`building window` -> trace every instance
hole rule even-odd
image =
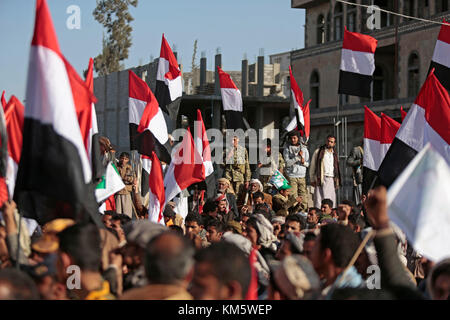
[[[342,39],[343,31],[343,14],[342,3],[338,2],[335,6],[334,11],[334,40],[340,40]]]
[[[373,77],[373,101],[384,100],[385,98],[385,77],[383,69],[379,66],[376,66]]]
[[[347,27],[350,32],[355,32],[356,30],[356,6],[351,5],[347,5]],[[355,3],[355,1],[353,0],[349,0],[349,2]]]
[[[448,0],[436,0],[436,13],[440,13],[443,12],[448,11]]]
[[[412,0],[404,0],[404,3],[403,14],[410,16],[415,16],[414,3],[416,1]],[[404,18],[405,20],[409,20],[410,19]]]
[[[419,91],[420,81],[420,63],[418,55],[416,53],[412,53],[409,57],[408,62],[408,97],[416,97]]]
[[[317,22],[317,44],[321,44],[325,43],[325,19],[323,15],[319,15]]]
[[[331,38],[331,15],[329,11],[327,15],[326,26],[325,30],[326,32],[326,41],[329,42]]]
[[[319,108],[319,93],[320,81],[319,76],[317,71],[314,71],[311,76],[310,81],[310,92],[311,104],[311,108]]]

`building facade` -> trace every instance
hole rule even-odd
[[[368,12],[366,7],[343,4],[335,0],[291,0],[291,8],[306,9],[305,28],[305,48],[291,52],[291,62],[293,74],[304,93],[305,101],[311,98],[311,129],[310,148],[311,152],[318,146],[324,143],[327,134],[333,133],[338,136],[338,146],[341,158],[343,163],[353,146],[361,145],[363,136],[364,104],[378,114],[383,112],[400,122],[400,106],[410,107],[427,76],[436,41],[440,28],[439,24],[405,18],[381,12],[378,26],[372,30],[373,12]],[[379,40],[375,56],[376,67],[374,75],[372,100],[352,96],[338,95],[339,75],[344,27],[351,31],[367,34]],[[386,10],[410,16],[441,22],[443,18],[450,18],[449,0],[346,0],[350,2],[365,5],[375,5]],[[351,194],[350,170],[343,167],[343,172],[347,170],[343,195],[345,197]],[[339,106],[339,118],[336,114]]]

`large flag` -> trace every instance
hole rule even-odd
[[[178,112],[182,94],[182,75],[177,60],[163,34],[157,74],[155,94],[157,100],[163,112],[165,112],[173,121],[177,121]]]
[[[399,123],[383,113],[381,113],[381,141],[380,139],[381,145],[381,161],[383,160],[386,154],[394,139],[397,132],[400,127],[400,123]]]
[[[7,167],[8,159],[8,141],[7,126],[3,106],[0,110],[0,206],[3,206],[3,203],[8,200],[9,196],[8,195],[8,190],[6,182]]]
[[[363,167],[363,185],[362,183],[363,194],[367,194],[370,188],[374,186],[374,185],[378,170],[382,160],[381,155],[381,119],[365,105],[364,135],[364,140],[363,144],[364,148]]]
[[[220,83],[223,108],[225,114],[227,126],[228,129],[244,129],[243,114],[243,105],[241,93],[231,78],[229,74],[226,73],[218,66],[219,79]]]
[[[110,162],[107,167],[105,173],[100,182],[96,187],[95,192],[96,199],[98,203],[103,202],[111,196],[125,188],[125,184],[124,184],[119,172],[117,168],[113,162]]]
[[[434,67],[436,76],[443,86],[448,90],[450,90],[450,26],[443,24],[441,27],[435,47],[433,55],[430,66],[430,72]],[[444,18],[442,23],[448,23]]]
[[[168,142],[168,132],[163,113],[155,97],[146,83],[129,70],[129,110],[130,136],[132,147],[131,149],[137,149],[140,154],[150,157],[154,150],[160,160],[169,163],[171,161],[169,153],[164,145]]]
[[[416,251],[422,254],[429,259],[437,262],[450,257],[450,244],[449,240],[450,228],[450,198],[447,193],[450,188],[450,168],[447,161],[428,143],[410,163],[398,177],[389,189],[387,194],[388,202],[388,212],[390,219],[402,229]]]
[[[291,94],[294,105],[295,112],[295,116],[286,128],[287,131],[291,131],[297,128],[306,139],[307,141],[309,137],[310,127],[310,116],[309,105],[311,100],[309,100],[307,104],[303,106],[304,99],[303,94],[296,81],[292,73],[291,66],[289,66],[290,77],[291,85]]]
[[[155,152],[152,152],[151,161],[151,169],[149,179],[149,206],[148,210],[149,214],[149,220],[153,222],[165,225],[163,217],[163,212],[165,201],[164,180],[162,168],[161,164]]]
[[[6,180],[10,196],[13,197],[14,193],[15,183],[22,150],[23,138],[24,116],[24,107],[20,101],[13,95],[10,99],[5,109],[5,115],[8,138],[8,155],[6,176]]]
[[[340,76],[338,93],[364,97],[371,97],[371,86],[373,79],[373,74],[375,70],[375,52],[377,45],[377,40],[370,36],[354,32],[350,32],[345,28],[341,60]]]
[[[170,201],[179,193],[193,184],[205,180],[205,168],[202,157],[198,152],[196,148],[189,128],[188,128],[182,142],[178,144],[174,152],[174,156],[165,176],[164,180],[164,184],[166,192],[166,202]]]
[[[92,172],[92,178],[94,182],[99,181],[103,177],[104,171],[101,158],[97,119],[96,114],[95,104],[93,102],[91,105],[91,124],[87,135],[88,139],[85,142],[88,152],[88,156],[91,164]],[[88,69],[85,82],[89,89],[92,95],[94,95],[94,81],[93,77],[94,67],[93,68],[94,62],[90,57]]]
[[[402,123],[405,118],[407,114],[407,111],[404,110],[403,107],[402,105],[400,109],[401,115],[401,117]]]
[[[1,99],[0,99],[2,107],[4,108],[2,109],[5,109],[7,104],[5,96],[5,91],[2,91]]]
[[[70,218],[80,221],[89,219],[88,213],[95,222],[100,223],[94,193],[94,187],[88,184],[91,180],[91,170],[76,113],[82,108],[90,109],[94,98],[85,84],[61,53],[46,0],[37,0],[35,27],[31,47],[26,96],[27,106],[25,110],[22,151],[17,176],[14,194],[14,199],[25,217],[33,218],[42,224],[57,218]]]
[[[448,92],[438,80],[432,70],[428,76],[417,97],[413,105],[412,105],[382,163],[379,170],[379,176],[382,182],[385,186],[389,187],[417,154],[421,151],[426,143],[430,141],[435,149],[442,154],[444,158],[450,163],[450,153],[449,149],[450,135],[450,98]]]
[[[197,118],[195,130],[194,132],[195,136],[195,144],[198,152],[202,157],[203,162],[205,169],[205,184],[207,192],[207,198],[213,198],[216,194],[216,184],[213,165],[212,163],[211,152],[209,143],[205,127],[202,116],[201,112],[198,108],[197,113]]]

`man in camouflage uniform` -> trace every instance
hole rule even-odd
[[[285,166],[285,162],[280,152],[278,152],[278,159],[276,159],[276,154],[272,154],[271,141],[270,139],[266,139],[266,142],[264,146],[266,150],[267,157],[270,158],[270,162],[265,164],[258,163],[258,167],[259,179],[263,186],[264,192],[268,193],[272,187],[269,183],[270,179],[277,169],[282,173],[282,175]]]
[[[237,196],[242,192],[248,189],[249,183],[251,177],[251,173],[249,164],[248,155],[246,148],[239,145],[239,139],[236,135],[233,138],[233,146],[226,149],[225,154],[224,162],[225,170],[224,177],[230,181],[235,192]]]

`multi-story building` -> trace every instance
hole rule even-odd
[[[370,22],[374,22],[372,12],[368,12],[367,7],[351,5],[334,0],[291,0],[291,8],[306,9],[305,22],[305,48],[291,52],[291,62],[293,74],[304,93],[305,100],[311,99],[311,129],[310,148],[311,152],[319,145],[324,143],[327,134],[332,133],[338,134],[340,157],[344,160],[353,146],[361,144],[363,135],[364,105],[368,106],[376,113],[384,112],[400,122],[400,106],[402,105],[408,109],[426,78],[440,26],[431,22],[422,21],[380,12],[379,29],[371,30]],[[339,74],[344,26],[350,31],[368,34],[379,40],[375,55],[375,67],[372,99],[361,98],[352,96],[338,95]],[[448,0],[345,0],[349,2],[365,5],[375,5],[388,11],[395,12],[408,16],[422,18],[439,22],[450,16]],[[350,173],[347,169],[346,186],[351,187]],[[351,194],[347,187],[343,194]],[[340,112],[337,118],[338,103]]]

